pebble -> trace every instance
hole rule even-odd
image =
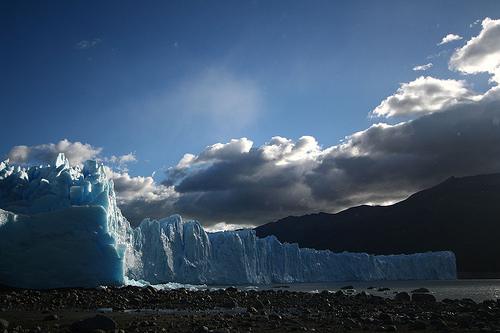
[[[116,311],[108,316],[101,313],[73,323],[71,329],[76,332],[88,332],[98,330],[116,333],[181,331],[200,332],[246,332],[307,330],[326,331],[364,330],[369,331],[424,331],[435,330],[464,332],[468,330],[475,332],[491,332],[500,331],[500,301],[488,300],[478,303],[469,299],[437,301],[431,293],[415,292],[411,296],[406,292],[395,293],[392,300],[364,292],[348,296],[342,289],[336,292],[306,293],[288,290],[244,291],[231,287],[223,290],[209,291],[173,290],[169,291],[132,287],[114,288],[110,287],[103,290],[83,289],[71,289],[63,291],[32,291],[6,290],[0,291],[0,308],[6,309],[2,316],[18,309],[37,311],[43,322],[35,323],[42,329],[26,328],[24,323],[15,322],[9,317],[0,321],[0,332],[32,332],[45,331],[47,327],[56,332],[67,332],[71,327],[63,323],[60,317],[50,312],[68,309],[96,310],[105,308],[131,310],[126,316],[138,316],[134,320],[122,325],[113,319],[122,312]],[[161,311],[150,314],[136,312],[137,306],[130,300],[136,300],[139,307],[146,308],[153,306],[159,309],[182,310],[167,320]],[[49,327],[47,321],[57,321],[58,328],[51,323]],[[48,304],[56,310],[49,310]]]

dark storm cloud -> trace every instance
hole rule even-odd
[[[402,84],[396,93],[388,97],[371,113],[371,117],[398,117],[406,120],[395,125],[381,123],[347,137],[340,144],[326,148],[321,147],[313,137],[305,136],[296,141],[276,136],[260,147],[254,147],[251,141],[244,138],[224,144],[218,143],[208,147],[198,155],[186,154],[177,166],[167,171],[167,178],[149,199],[129,200],[122,207],[126,216],[128,211],[141,213],[144,218],[153,214],[165,216],[178,213],[189,219],[197,219],[206,227],[222,221],[234,224],[260,224],[286,216],[324,211],[334,212],[359,204],[385,204],[403,199],[415,192],[434,185],[452,176],[464,176],[500,172],[500,87],[494,86],[482,96],[470,90],[465,80],[446,80],[429,77],[420,77],[411,82]],[[500,56],[497,40],[500,20],[484,19],[482,32],[453,54],[449,67],[467,74],[486,72],[492,74],[491,83],[498,83]]]
[[[247,139],[235,140],[231,143],[210,146],[197,156],[188,157],[192,162],[182,166],[184,175],[173,188],[178,197],[171,205],[163,206],[167,213],[176,213],[200,220],[206,226],[222,221],[233,223],[259,224],[291,214],[303,214],[321,211],[334,212],[351,206],[369,203],[380,204],[402,199],[417,191],[436,184],[451,176],[463,176],[484,173],[500,172],[500,110],[497,99],[485,98],[481,101],[461,103],[435,113],[395,125],[378,124],[349,137],[339,145],[322,149],[312,137],[303,137],[296,142],[278,137],[260,147],[254,148]]]
[[[365,158],[362,163],[351,163],[360,159],[350,159],[349,166],[341,167],[351,178],[368,173],[372,175],[370,179],[376,182],[377,175],[384,179],[391,179],[395,178],[413,183],[421,183],[425,178],[432,182],[452,175],[460,176],[467,174],[494,172],[499,170],[500,162],[496,155],[500,147],[500,129],[498,125],[498,118],[500,114],[498,101],[485,99],[484,101],[466,103],[452,107],[447,110],[418,118],[412,121],[393,126],[385,125],[375,125],[364,131],[351,136],[341,152],[335,152],[326,158],[339,164],[346,163],[342,158],[349,152],[356,150],[356,154]],[[369,167],[368,171],[364,166]]]

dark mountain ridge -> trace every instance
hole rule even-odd
[[[328,249],[335,252],[364,252],[374,254],[394,254],[449,250],[453,251],[456,255],[459,277],[500,277],[500,173],[459,178],[452,177],[434,187],[415,193],[405,200],[389,206],[361,206],[350,208],[335,214],[321,213],[297,217],[291,216],[255,228],[258,237],[274,235],[282,242],[298,243],[302,247],[308,247],[318,249]]]

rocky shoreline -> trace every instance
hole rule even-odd
[[[280,332],[303,331],[330,332],[361,331],[404,331],[477,332],[500,332],[500,300],[487,300],[477,303],[470,299],[454,300],[448,299],[438,302],[425,288],[412,293],[400,292],[389,298],[371,295],[369,290],[353,293],[347,285],[343,291],[312,293],[289,291],[285,288],[262,291],[242,291],[233,287],[211,291],[207,290],[190,291],[182,288],[168,291],[128,286],[123,288],[34,290],[4,288],[0,289],[0,332],[190,332]]]

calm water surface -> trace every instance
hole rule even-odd
[[[259,285],[234,285],[240,290],[271,290],[283,290],[313,292],[320,292],[324,290],[332,291],[336,291],[343,287],[351,285],[354,287],[354,293],[365,291],[373,295],[388,297],[393,297],[395,292],[405,291],[409,293],[418,288],[425,287],[440,301],[446,298],[453,299],[457,299],[470,298],[477,302],[489,299],[500,299],[500,279],[484,279],[480,280],[429,280],[407,281],[380,281],[358,282],[315,283],[303,283],[281,284]],[[208,286],[208,288],[224,288],[229,286]],[[379,292],[378,288],[391,288],[387,291]],[[375,287],[375,289],[367,289],[370,287]]]

